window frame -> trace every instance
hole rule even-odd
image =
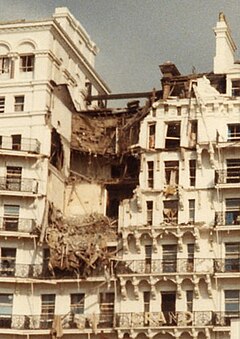
[[[20,72],[25,73],[32,72],[34,71],[35,61],[35,55],[31,53],[32,54],[24,54],[20,55],[20,56],[19,66]]]

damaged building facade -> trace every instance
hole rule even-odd
[[[131,102],[123,109],[107,108],[107,98],[111,97],[109,89],[93,68],[97,48],[83,28],[65,8],[57,8],[51,19],[33,22],[9,22],[0,24],[0,111],[1,115],[0,144],[1,175],[0,180],[0,339],[21,338],[93,338],[220,339],[237,339],[240,332],[240,195],[239,191],[240,175],[239,147],[240,143],[240,64],[234,60],[235,46],[225,16],[221,14],[214,30],[216,37],[216,51],[213,73],[182,75],[174,64],[168,61],[160,66],[162,74],[162,90],[148,93],[146,103],[142,108],[137,100]]]

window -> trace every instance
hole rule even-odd
[[[55,294],[45,294],[41,295],[41,328],[51,328],[55,311]]]
[[[189,121],[190,126],[189,131],[189,147],[191,148],[196,146],[197,140],[197,121],[195,120],[191,120],[193,121]]]
[[[71,304],[70,306],[72,315],[73,314],[83,314],[84,312],[84,303],[85,295],[84,293],[80,293],[78,294],[71,294]]]
[[[233,315],[239,316],[240,308],[240,290],[225,290],[225,311],[227,315]]]
[[[24,111],[24,96],[15,96],[14,110],[15,112],[19,112]]]
[[[193,272],[194,264],[194,244],[187,244],[187,272]]]
[[[152,252],[152,245],[145,245],[145,273],[149,273],[151,272],[151,268]]]
[[[163,213],[164,222],[169,223],[171,223],[176,224],[178,221],[178,200],[167,200],[163,202],[164,206]]]
[[[6,185],[6,189],[12,191],[20,191],[21,189],[21,180],[22,168],[20,167],[11,166],[7,166],[7,170]]]
[[[12,149],[15,150],[21,150],[21,135],[19,134],[14,135],[10,136],[12,137]]]
[[[0,113],[4,113],[5,111],[5,97],[0,97]]]
[[[240,124],[229,124],[228,127],[228,141],[240,141]]]
[[[226,243],[225,246],[225,271],[230,272],[240,272],[240,243]]]
[[[154,186],[154,163],[153,161],[149,161],[147,162],[148,174],[148,186],[149,188],[153,188]]]
[[[189,174],[190,186],[195,186],[196,184],[196,160],[189,160]]]
[[[179,162],[177,161],[165,161],[165,176],[166,184],[171,186],[175,186],[178,184],[179,176]]]
[[[165,143],[165,147],[170,149],[175,148],[180,146],[180,122],[177,122],[173,123],[168,123],[167,126],[166,138]]]
[[[100,326],[107,327],[112,327],[113,323],[114,309],[114,293],[109,292],[105,293],[100,293]]]
[[[2,74],[9,73],[10,67],[10,58],[6,57],[0,57],[0,77]]]
[[[20,57],[20,71],[23,72],[33,72],[34,68],[34,55],[25,55]]]
[[[144,306],[144,313],[149,312],[150,312],[150,292],[146,291],[143,292]]]
[[[1,258],[0,271],[0,275],[3,276],[14,276],[15,270],[16,251],[16,248],[1,248]]]
[[[177,245],[162,245],[163,257],[162,255],[163,261],[163,272],[176,272],[177,253]]]
[[[227,159],[227,175],[226,182],[229,183],[239,183],[240,181],[240,159]]]
[[[226,225],[239,225],[240,223],[240,198],[230,198],[225,200],[226,208],[225,217],[225,221]]]
[[[153,201],[148,201],[146,202],[147,210],[147,225],[152,225],[153,223]]]
[[[156,125],[154,124],[149,124],[149,138],[148,145],[149,149],[154,149],[155,147],[155,141]]]
[[[195,221],[195,199],[190,199],[188,200],[189,206],[189,223],[194,223]]]
[[[232,96],[240,96],[240,80],[232,80]]]
[[[193,291],[191,290],[187,290],[186,293],[187,310],[187,312],[193,312]]]
[[[11,328],[11,321],[13,302],[13,294],[0,293],[0,316],[1,314],[0,320],[0,324],[1,328]]]
[[[20,206],[18,205],[4,205],[4,220],[3,218],[4,229],[8,231],[17,231],[18,229],[19,218],[19,214]]]

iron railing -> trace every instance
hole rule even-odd
[[[30,233],[34,231],[36,224],[35,220],[31,219],[14,217],[0,217],[0,231],[4,230],[5,231],[14,231]]]
[[[231,320],[234,319],[240,318],[240,312],[225,312],[203,311],[186,312],[182,311],[163,312],[144,312],[122,313],[82,314],[78,314],[70,312],[64,315],[45,314],[37,315],[22,315],[0,314],[0,329],[7,329],[29,330],[52,329],[54,318],[57,317],[61,322],[63,330],[66,329],[75,329],[80,330],[97,328],[124,329],[131,329],[169,327],[174,327],[178,326],[185,327],[204,327],[211,326],[218,327],[231,325]]]
[[[21,138],[21,141],[13,143],[12,137],[8,137],[4,136],[2,138],[2,142],[0,145],[0,149],[11,150],[18,151],[22,151],[34,153],[40,153],[40,143],[37,139],[29,138]]]
[[[14,177],[0,177],[0,190],[6,191],[10,191],[31,192],[36,194],[38,191],[38,183],[36,179],[16,178],[18,177],[12,178]]]
[[[209,258],[199,258],[191,259],[193,258],[188,258],[184,259],[171,259],[173,260],[167,259],[156,259],[148,260],[150,259],[142,260],[129,260],[120,262],[116,266],[116,272],[119,274],[126,274],[137,273],[141,274],[158,273],[181,273],[202,272],[206,272],[210,273],[213,272],[213,259]]]

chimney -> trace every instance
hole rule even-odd
[[[234,54],[236,50],[236,46],[231,35],[231,31],[227,23],[225,16],[221,11],[219,15],[219,20],[217,23],[216,28],[215,26],[214,31],[216,38],[216,54],[214,58],[214,73],[216,74],[227,73],[230,68],[233,67],[234,63]]]
[[[161,82],[162,82],[163,94],[163,99],[167,99],[169,95],[171,87],[170,82],[173,77],[181,75],[175,64],[170,61],[168,61],[163,64],[159,66],[161,71],[163,75]]]

